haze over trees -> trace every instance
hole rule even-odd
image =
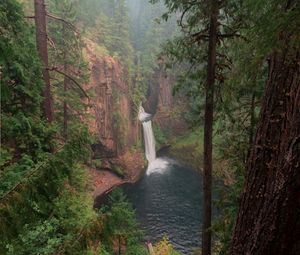
[[[144,147],[138,116],[141,104],[155,113],[152,120],[158,148],[169,148],[169,155],[190,165],[203,175],[203,201],[202,230],[197,237],[203,243],[193,254],[299,255],[300,251],[300,42],[300,3],[296,0],[194,1],[162,0],[1,0],[0,5],[1,164],[0,177],[0,254],[8,255],[47,254],[83,254],[170,255],[179,254],[171,236],[150,244],[141,229],[139,218],[126,196],[118,188],[97,205],[94,193],[98,189],[102,195],[114,189],[118,184],[137,181],[136,176],[142,176]],[[103,173],[113,175],[112,179],[100,179]],[[112,135],[105,138],[101,130],[108,130]],[[163,104],[164,98],[172,98],[171,103]]]

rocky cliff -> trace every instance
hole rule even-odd
[[[93,147],[95,154],[95,158],[108,158],[121,156],[125,151],[129,149],[137,142],[141,135],[140,124],[136,118],[135,119],[129,92],[129,87],[122,66],[120,62],[111,57],[100,52],[97,45],[91,41],[86,41],[86,56],[89,64],[90,74],[90,83],[86,85],[86,89],[93,90],[94,95],[91,99],[89,113],[90,117],[88,123],[90,131],[96,139],[96,141]]]
[[[142,150],[132,149],[136,145],[141,137],[141,128],[139,122],[135,116],[129,92],[129,88],[124,71],[120,62],[108,55],[102,52],[98,45],[87,39],[86,41],[85,57],[89,64],[90,76],[89,83],[85,85],[85,90],[92,91],[94,95],[90,98],[88,113],[88,117],[84,120],[88,125],[91,135],[94,137],[95,141],[92,147],[94,154],[94,159],[101,159],[101,166],[96,167],[99,169],[93,169],[94,173],[93,181],[98,190],[97,194],[102,193],[98,191],[104,189],[102,184],[106,181],[98,174],[98,170],[106,170],[117,172],[124,179],[131,181],[136,178],[143,169],[145,164],[144,157]],[[111,188],[109,182],[106,188]]]
[[[88,124],[90,132],[95,141],[92,147],[94,154],[94,159],[100,159],[102,164],[92,168],[94,185],[96,189],[93,196],[101,195],[114,186],[126,182],[131,182],[137,180],[145,166],[144,153],[142,148],[136,145],[142,141],[142,137],[141,125],[137,118],[137,114],[134,110],[132,101],[130,95],[130,89],[126,78],[126,74],[120,62],[107,54],[101,47],[90,40],[86,40],[85,57],[89,64],[90,76],[89,83],[85,85],[85,90],[92,91],[94,95],[91,98],[89,103],[88,116],[84,121]],[[160,127],[162,131],[169,134],[171,138],[186,131],[187,127],[184,120],[183,116],[185,105],[184,99],[180,97],[173,97],[172,92],[173,79],[167,75],[161,64],[157,69],[150,84],[148,98],[144,105],[147,112],[154,114],[154,123]],[[117,173],[118,177],[112,173]]]
[[[168,134],[169,138],[180,135],[186,132],[188,127],[184,117],[187,108],[186,103],[186,97],[178,95],[174,96],[173,93],[173,87],[175,82],[175,78],[168,74],[162,67],[156,71],[157,82],[157,106],[156,113],[154,119],[154,123],[160,126],[161,130]]]

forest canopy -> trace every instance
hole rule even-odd
[[[1,159],[0,164],[0,254],[9,255],[59,254],[138,255],[213,254],[298,255],[300,250],[300,210],[299,193],[300,164],[300,5],[298,0],[212,0],[206,1],[146,0],[1,0],[0,8]],[[160,195],[153,198],[147,189],[156,174],[169,185],[178,168],[186,174],[176,176],[177,180],[189,176],[191,170],[202,183],[195,193],[192,182],[184,184],[184,189],[190,191],[184,207],[195,209],[202,202],[198,211],[202,227],[195,221],[194,228],[189,230],[188,242],[176,243],[181,230],[175,216],[184,221],[190,215],[182,215],[179,203],[166,206],[171,216],[165,227],[160,225],[162,214],[148,213],[149,205],[154,211],[174,197],[165,197],[164,190],[155,181],[156,190]],[[175,196],[180,197],[180,184],[171,184]],[[164,233],[169,226],[175,224],[179,231]],[[148,225],[154,218],[159,235]],[[194,193],[201,194],[201,201],[194,202]],[[125,184],[124,191],[115,188]]]

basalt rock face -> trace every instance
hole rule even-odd
[[[162,131],[169,134],[169,136],[176,136],[182,134],[186,131],[188,127],[184,117],[184,112],[185,114],[187,108],[186,103],[186,97],[178,95],[173,96],[173,86],[176,80],[172,76],[168,75],[165,70],[161,68],[161,69],[157,70],[157,87],[158,93],[156,113],[154,120],[155,123],[159,125]]]
[[[122,66],[120,62],[109,56],[103,54],[97,49],[97,45],[91,41],[87,41],[85,53],[89,65],[90,73],[90,80],[85,89],[94,91],[94,96],[90,99],[89,117],[87,120],[90,132],[96,139],[92,148],[94,152],[94,158],[100,159],[117,158],[121,156],[127,150],[135,144],[139,138],[141,132],[138,120],[134,117],[134,113],[129,93],[129,86],[125,79],[126,75],[123,70]]]
[[[175,78],[168,74],[164,68],[164,63],[160,60],[148,88],[147,101],[143,103],[143,107],[147,113],[154,115],[154,119],[153,120],[154,124],[158,125],[162,131],[170,136],[169,138],[182,134],[187,131],[188,127],[184,117],[187,108],[186,101],[186,97],[179,95],[173,95],[173,86],[175,82]]]

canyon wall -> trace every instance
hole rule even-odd
[[[115,169],[122,169],[122,174],[123,178],[135,179],[141,172],[145,165],[145,161],[143,148],[134,145],[141,145],[142,137],[141,124],[138,120],[137,115],[137,109],[134,109],[131,97],[129,84],[126,78],[126,74],[120,62],[107,54],[96,44],[90,40],[86,40],[85,58],[89,65],[90,75],[89,83],[85,85],[85,91],[91,91],[92,95],[89,102],[88,115],[84,120],[88,125],[90,133],[94,140],[92,147],[94,154],[94,159],[101,159],[101,166],[96,168],[111,170],[117,174],[121,171]],[[145,103],[145,109],[154,115],[154,125],[158,125],[163,132],[168,134],[171,138],[186,131],[186,125],[183,116],[185,105],[184,100],[179,97],[173,97],[172,92],[172,85],[175,80],[168,76],[161,65],[157,69],[150,84],[148,99]]]
[[[141,135],[140,125],[133,110],[132,103],[130,96],[128,82],[126,82],[126,75],[123,70],[122,66],[120,62],[109,56],[102,53],[98,48],[99,46],[91,41],[87,40],[85,54],[89,64],[90,76],[90,80],[84,89],[92,90],[94,94],[90,102],[88,124],[90,132],[96,139],[93,148],[95,158],[103,159],[119,157],[136,144]]]
[[[126,74],[120,62],[106,53],[100,46],[90,40],[86,39],[84,54],[89,67],[90,73],[89,82],[85,85],[84,89],[93,95],[85,102],[89,105],[86,116],[83,121],[88,125],[90,133],[94,140],[92,147],[94,153],[93,157],[95,161],[100,159],[102,164],[95,164],[91,163],[90,168],[94,190],[93,197],[98,197],[117,185],[127,182],[133,182],[139,179],[146,165],[143,148],[135,145],[141,145],[142,137],[141,124],[137,117],[137,109],[134,109],[131,97],[129,84],[126,78]],[[153,122],[160,127],[163,132],[169,133],[171,138],[186,131],[186,126],[183,116],[185,105],[184,101],[179,97],[173,97],[172,92],[172,86],[174,79],[168,77],[161,64],[156,71],[150,84],[148,99],[145,103],[145,110],[155,115],[154,116]]]
[[[160,69],[156,71],[157,83],[156,81],[158,99],[157,100],[157,104],[156,113],[154,119],[154,123],[158,125],[164,133],[168,134],[169,138],[171,138],[182,134],[186,132],[188,128],[184,115],[186,111],[187,107],[186,102],[186,97],[179,95],[173,95],[173,87],[175,82],[175,78],[170,75],[161,67]]]

